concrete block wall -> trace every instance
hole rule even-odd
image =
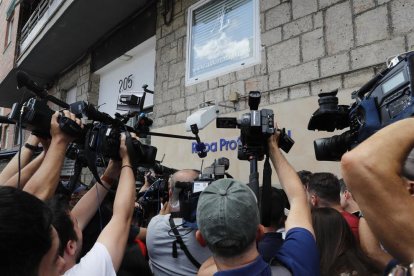
[[[163,9],[160,5],[156,35],[157,39],[156,70],[154,108],[155,126],[159,127],[184,122],[187,116],[197,109],[200,103],[216,99],[227,104],[229,93],[236,92],[243,96],[253,89],[263,91],[261,106],[313,95],[336,88],[343,89],[358,88],[370,79],[384,64],[386,58],[409,50],[414,50],[414,1],[408,0],[260,0],[261,42],[263,47],[261,64],[235,72],[230,73],[192,86],[185,87],[185,73],[187,13],[187,8],[198,1],[192,0],[176,0],[173,21],[170,26],[164,25],[161,13]],[[246,108],[246,100],[241,100],[237,105],[238,111]],[[232,111],[223,107],[219,112],[224,113]]]
[[[76,101],[86,101],[91,103],[97,105],[98,101],[99,91],[99,76],[91,72],[91,58],[92,57],[88,56],[80,62],[71,70],[66,73],[60,77],[55,85],[51,90],[51,94],[65,101],[67,92],[74,87],[76,87]]]

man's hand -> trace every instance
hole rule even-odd
[[[72,113],[67,110],[65,110],[59,113],[60,112],[55,112],[51,120],[51,127],[50,132],[52,137],[52,141],[56,142],[60,142],[66,144],[68,144],[74,140],[75,138],[63,132],[59,126],[59,121],[58,123],[59,116],[62,116],[61,113],[63,112],[63,116],[64,116],[76,122],[79,126],[83,127],[83,125],[80,119],[78,118]]]
[[[171,210],[170,205],[168,200],[165,204],[164,202],[163,208],[160,210],[159,214],[162,215],[170,214],[171,212]]]
[[[131,165],[130,159],[126,145],[126,137],[125,133],[122,133],[120,139],[120,147],[119,154],[122,160],[122,166],[127,165]],[[138,138],[137,137],[135,133],[130,133],[131,137],[134,139]]]
[[[276,125],[275,128],[275,133],[268,138],[268,145],[269,149],[277,149],[278,147],[280,135],[280,132],[278,131]],[[270,151],[270,154],[272,154],[272,151]]]

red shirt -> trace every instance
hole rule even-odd
[[[359,241],[359,230],[358,232],[359,224],[359,219],[355,216],[345,211],[342,211],[341,213],[343,217],[344,217],[352,231],[354,235],[357,240],[358,243]]]

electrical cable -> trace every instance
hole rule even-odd
[[[19,122],[17,126],[18,127],[19,143],[18,161],[18,177],[17,188],[20,189],[21,175],[21,159],[22,141],[22,128],[21,119],[23,111],[23,107],[22,107],[19,118]]]

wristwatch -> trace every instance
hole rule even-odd
[[[39,151],[40,149],[40,147],[32,145],[28,143],[24,143],[26,144],[24,146],[28,149],[32,151]]]

